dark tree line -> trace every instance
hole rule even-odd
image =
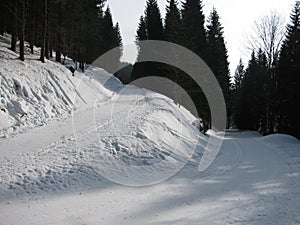
[[[112,17],[109,7],[104,12],[104,6],[105,0],[80,0],[76,1],[68,0],[0,0],[0,34],[2,35],[6,32],[11,34],[11,51],[17,51],[17,41],[19,41],[19,49],[20,59],[24,61],[24,55],[26,51],[25,41],[29,43],[28,49],[32,54],[35,46],[41,47],[40,59],[43,63],[45,58],[48,59],[54,57],[57,62],[65,63],[61,55],[68,56],[79,62],[79,66],[83,71],[85,63],[91,63],[98,57],[108,50],[119,46],[120,50],[119,58],[121,57],[122,47],[122,42],[118,24],[113,25]]]
[[[225,45],[223,31],[219,16],[215,8],[212,10],[211,14],[208,18],[208,26],[205,28],[205,17],[203,13],[202,0],[185,0],[180,8],[177,0],[169,0],[166,9],[166,15],[165,19],[162,18],[156,0],[147,0],[145,12],[141,17],[137,31],[136,40],[138,46],[140,41],[147,40],[163,40],[181,45],[191,50],[204,60],[210,67],[218,80],[226,99],[229,103],[229,75],[227,50]],[[192,98],[197,108],[199,114],[205,121],[210,121],[210,110],[206,99],[200,87],[186,74],[174,67],[153,62],[135,63],[132,73],[132,79],[135,80],[147,76],[161,76],[172,80],[185,89]],[[139,48],[139,57],[144,53],[142,48]],[[185,60],[180,56],[176,56],[178,60]]]
[[[261,49],[253,53],[246,69],[245,70],[241,61],[238,66],[235,75],[235,81],[231,92],[234,103],[232,108],[234,121],[238,128],[253,130],[257,130],[264,134],[269,134],[277,132],[290,134],[300,138],[300,44],[300,2],[297,0],[290,17],[290,22],[287,28],[286,34],[280,50],[279,54],[275,54],[271,61],[268,53]]]

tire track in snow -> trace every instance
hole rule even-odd
[[[223,173],[225,173],[231,170],[236,167],[239,163],[241,159],[242,155],[242,152],[239,144],[237,139],[233,139],[231,142],[233,143],[235,151],[235,154],[233,160],[223,166],[219,166],[214,168],[215,164],[214,161],[211,166],[210,165],[211,169],[209,168],[205,171],[198,174],[200,175],[197,175],[197,178],[201,178],[211,176],[219,175]],[[223,156],[221,155],[220,154],[220,153],[225,154],[227,154],[227,153],[222,151],[219,153],[219,155],[220,156],[216,158],[215,161],[220,160],[222,160]],[[197,164],[193,165],[196,167],[199,165]]]

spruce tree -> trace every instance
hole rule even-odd
[[[300,41],[300,1],[296,1],[296,3],[290,17],[291,21],[287,28],[287,32],[285,40],[282,47],[280,56],[278,72],[279,92],[278,91],[279,99],[279,112],[280,116],[279,131],[290,134],[300,137],[300,121],[299,117],[300,105]]]
[[[120,63],[120,59],[122,55],[123,50],[122,39],[120,31],[120,28],[118,23],[116,23],[116,24],[113,28],[113,48],[117,48],[118,46],[118,50],[115,56],[116,63]]]
[[[219,15],[214,7],[209,17],[209,23],[207,27],[207,41],[208,45],[207,58],[207,62],[212,71],[216,77],[222,90],[226,102],[229,118],[230,118],[229,95],[229,91],[230,79],[229,70],[228,55],[224,39],[223,28],[220,22]]]
[[[236,124],[239,129],[248,130],[257,130],[256,123],[257,123],[257,119],[255,114],[253,111],[253,101],[251,100],[253,97],[254,91],[253,93],[255,82],[254,84],[255,79],[253,77],[254,74],[256,74],[258,66],[257,60],[255,54],[253,50],[251,57],[251,59],[249,60],[247,69],[245,73],[245,76],[243,80],[240,92],[240,100],[237,109],[236,120]]]
[[[182,20],[183,40],[182,45],[192,51],[196,54],[201,58],[206,61],[207,57],[207,47],[206,32],[204,24],[205,24],[205,18],[203,13],[202,0],[185,0],[182,4]],[[204,120],[209,124],[210,118],[210,112],[207,100],[202,90],[192,79],[188,78],[185,84],[185,90],[189,93],[195,104],[199,115]],[[184,63],[190,63],[189,61]],[[194,65],[188,65],[192,67]]]
[[[136,37],[137,43],[140,41],[147,40],[148,38],[147,30],[146,25],[146,24],[145,20],[143,16],[141,16],[140,19],[139,23]]]
[[[270,128],[271,120],[271,93],[270,86],[271,88],[270,82],[269,65],[267,57],[265,52],[261,49],[259,49],[258,56],[257,55],[258,61],[258,70],[256,74],[254,75],[255,79],[255,84],[254,94],[256,101],[255,108],[257,115],[258,120],[259,118],[258,131],[259,131],[263,134],[270,134],[271,132],[271,126]]]
[[[114,30],[112,17],[111,12],[109,7],[107,7],[106,11],[105,11],[103,23],[103,28],[106,33],[104,34],[105,38],[104,39],[105,47],[105,51],[108,51],[113,48],[114,44],[113,42],[114,34]]]
[[[163,38],[163,25],[161,16],[159,8],[156,0],[148,0],[147,3],[145,13],[145,21],[149,40],[162,40]]]
[[[268,93],[266,82],[266,79],[268,71],[268,63],[267,58],[264,52],[260,48],[257,54],[257,56],[253,50],[253,52],[243,79],[240,87],[237,106],[235,114],[235,121],[238,128],[245,130],[252,130],[259,131],[264,134],[267,132],[268,128],[269,104],[268,97],[267,93]]]
[[[169,4],[166,8],[165,28],[164,33],[164,39],[167,41],[179,44],[181,44],[183,40],[182,24],[180,11],[178,8],[178,4],[177,0],[168,0]]]
[[[233,122],[231,125],[237,126],[237,122],[239,118],[238,119],[239,113],[239,106],[241,103],[241,91],[242,83],[245,77],[245,71],[243,63],[241,59],[240,59],[239,63],[235,71],[234,79],[231,85],[230,93],[231,109]]]
[[[182,17],[182,22],[184,37],[184,41],[183,45],[198,55],[203,59],[205,59],[207,48],[206,50],[207,45],[206,40],[206,33],[204,25],[205,23],[205,18],[203,12],[202,5],[202,1],[200,0],[187,0],[183,2]]]
[[[243,64],[242,59],[240,59],[239,63],[235,71],[234,80],[234,82],[232,86],[233,86],[232,89],[237,90],[241,88],[241,85],[245,75],[244,65]]]
[[[166,7],[166,13],[164,29],[164,40],[173,43],[178,44],[182,44],[183,40],[183,36],[181,18],[181,14],[179,9],[177,0],[168,0],[168,4]],[[163,76],[171,80],[180,85],[183,87],[186,80],[184,76],[183,72],[176,68],[169,65],[166,65],[163,70]],[[174,63],[180,62],[182,60],[182,56],[172,49],[169,49],[170,53],[171,54],[172,54],[174,59]],[[176,90],[173,91],[176,92]]]
[[[163,25],[161,16],[159,8],[156,0],[147,0],[145,12],[145,16],[140,18],[139,26],[137,31],[136,40],[139,50],[138,60],[143,54],[147,54],[139,45],[139,41],[146,40],[163,40]],[[132,71],[131,80],[135,80],[142,77],[149,76],[162,76],[162,72],[163,68],[162,64],[153,62],[144,62],[140,63],[135,63]]]

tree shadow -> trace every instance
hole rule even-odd
[[[287,202],[289,202],[288,195],[291,191],[287,182],[287,171],[282,171],[282,174],[271,173],[267,179],[265,175],[267,172],[249,161],[242,161],[236,165],[234,170],[216,172],[204,177],[198,171],[197,165],[192,169],[188,163],[176,176],[167,181],[167,185],[172,191],[164,196],[158,195],[158,197],[153,196],[152,202],[148,204],[144,204],[139,210],[132,213],[131,217],[140,220],[151,216],[158,215],[155,222],[145,222],[145,224],[198,224],[204,221],[203,225],[209,220],[209,224],[223,224],[227,222],[222,219],[226,218],[235,224],[253,224],[258,225],[265,224],[266,221],[273,221],[269,224],[287,224],[289,210]],[[269,165],[268,171],[277,165]],[[160,215],[164,219],[160,220]],[[169,220],[164,218],[169,216]]]

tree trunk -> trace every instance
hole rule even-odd
[[[58,27],[56,31],[56,39],[57,37],[56,44],[56,62],[62,63],[61,62],[61,50],[62,52],[61,45],[61,35],[62,19],[62,5],[60,4],[57,6],[59,7],[58,10]]]
[[[20,47],[19,52],[20,50],[19,55],[20,60],[24,61],[25,60],[24,53],[24,47],[25,31],[25,6],[26,8],[25,3],[26,5],[25,0],[22,1],[21,10],[21,19],[22,21],[20,25],[21,25],[20,30],[20,40],[19,49]]]
[[[49,11],[48,10],[48,6],[47,8],[47,23],[46,36],[45,51],[45,56],[49,61],[50,53],[50,47],[51,37],[52,31],[52,27],[49,17],[50,19],[50,15],[51,16]]]
[[[85,70],[84,65],[84,64],[83,60],[81,60],[79,66],[79,67],[82,71],[84,74],[84,68]]]
[[[2,35],[4,35],[4,31],[6,30],[5,26],[6,12],[4,8],[0,5],[0,14],[1,12],[0,21],[0,35],[4,36]]]
[[[32,55],[33,53],[34,55],[34,48],[36,33],[36,28],[37,20],[36,16],[37,12],[36,13],[37,9],[35,8],[37,8],[36,4],[34,0],[31,0],[30,3],[31,7],[32,7],[30,12],[32,12],[30,13],[32,22],[31,20],[32,27],[31,25],[32,30],[30,30],[28,34],[29,38],[30,51]]]
[[[17,0],[15,0],[14,3],[14,11],[15,15],[13,15],[13,21],[14,19],[13,24],[12,30],[11,43],[11,50],[15,52],[16,52],[16,46],[18,30],[18,22],[17,18],[18,12],[18,7]]]
[[[31,54],[34,54],[34,47],[33,40],[30,44],[30,50]]]
[[[42,43],[41,54],[40,58],[41,62],[45,63],[45,52],[46,44],[47,28],[47,0],[44,0],[44,10],[43,8],[44,14],[44,26],[43,30]]]
[[[46,59],[50,60],[49,59],[49,39],[50,38],[46,37],[45,48],[45,55]]]

